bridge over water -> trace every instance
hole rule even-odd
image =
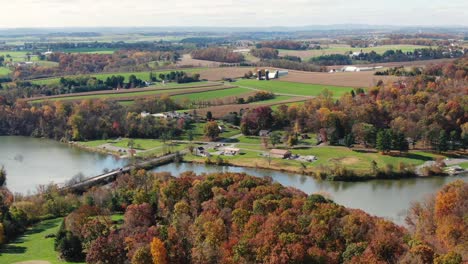
[[[134,169],[145,168],[150,168],[169,163],[175,160],[179,157],[185,153],[177,152],[149,160],[140,162],[136,164],[117,169],[103,174],[88,178],[84,180],[61,188],[62,191],[83,192],[90,188],[94,186],[106,184],[116,180],[117,177],[124,174],[129,172]]]

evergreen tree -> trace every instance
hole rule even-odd
[[[409,147],[409,144],[404,134],[402,133],[392,133],[392,149],[400,151],[400,153],[403,152],[408,151]]]
[[[376,146],[377,150],[381,151],[382,153],[386,153],[390,151],[392,146],[392,135],[390,130],[382,130],[377,133]]]
[[[354,134],[350,133],[346,135],[344,139],[344,143],[346,147],[351,148],[355,142]]]
[[[436,149],[440,152],[442,152],[447,151],[449,147],[448,144],[447,134],[446,134],[445,130],[442,130],[440,133],[438,140],[438,145],[437,143],[438,149]]]

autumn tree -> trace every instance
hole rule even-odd
[[[219,128],[219,126],[216,121],[210,121],[205,124],[204,131],[205,136],[209,138],[210,140],[214,140],[218,137],[221,132]]]
[[[154,264],[164,264],[168,263],[167,258],[167,252],[165,247],[162,241],[159,239],[155,237],[152,241],[150,246],[151,250],[151,253],[153,261]]]

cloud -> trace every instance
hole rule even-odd
[[[463,10],[468,10],[468,2],[460,0],[443,1],[439,0],[414,0],[410,1],[398,0],[389,1],[377,0],[291,0],[287,1],[273,0],[216,0],[177,0],[171,1],[151,0],[15,0],[2,3],[2,16],[0,20],[0,27],[37,27],[82,26],[90,27],[105,26],[270,26],[274,25],[283,26],[295,26],[319,24],[345,24],[349,23],[372,24],[421,25],[468,25],[468,18]]]

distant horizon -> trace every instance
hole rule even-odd
[[[144,33],[181,33],[185,32],[200,33],[204,32],[211,33],[234,33],[257,32],[277,32],[281,33],[294,32],[316,32],[339,31],[370,31],[367,33],[393,33],[397,34],[426,33],[433,33],[468,34],[468,26],[458,25],[382,25],[360,24],[332,24],[320,25],[295,26],[257,26],[253,27],[225,26],[79,26],[45,27],[18,27],[4,28],[0,27],[0,33],[5,35],[34,34],[42,35],[64,33],[64,34],[83,33],[113,34]]]
[[[2,17],[0,21],[0,28],[45,28],[104,27],[182,27],[190,26],[197,27],[252,27],[256,28],[276,26],[295,27],[303,27],[309,25],[330,25],[335,24],[342,25],[355,24],[374,25],[391,24],[396,26],[439,27],[458,25],[464,27],[468,27],[468,17],[465,12],[468,8],[468,2],[460,0],[445,1],[441,0],[414,0],[410,1],[396,0],[390,2],[366,0],[291,0],[287,1],[271,0],[267,2],[258,0],[219,0],[215,2],[208,0],[191,1],[187,0],[172,1],[134,0],[121,0],[117,2],[110,0],[15,0],[2,3]]]

